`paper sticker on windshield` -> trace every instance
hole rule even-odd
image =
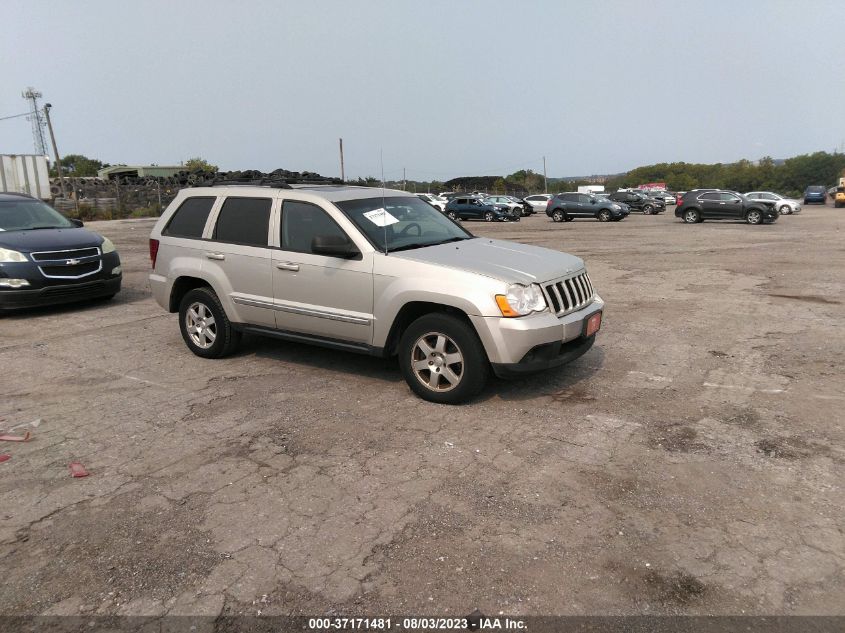
[[[399,222],[399,220],[393,216],[383,208],[379,208],[363,213],[363,214],[368,220],[377,226],[382,227],[390,225]]]

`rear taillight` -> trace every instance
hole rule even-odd
[[[149,239],[149,252],[151,263],[152,268],[155,269],[156,261],[159,248],[159,240],[155,239]]]
[[[678,208],[679,207],[683,204],[683,199],[682,197],[678,197],[676,203]]]
[[[553,198],[550,198],[547,202],[546,209],[549,209],[553,202]]]

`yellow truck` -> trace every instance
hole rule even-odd
[[[845,207],[845,170],[843,170],[842,177],[840,177],[839,181],[834,198],[834,204],[835,208]]]

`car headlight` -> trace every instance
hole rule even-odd
[[[613,204],[612,207],[613,209],[620,210],[621,208],[622,207],[617,204]]]
[[[519,284],[513,284],[507,287],[506,295],[496,295],[496,302],[503,316],[508,317],[515,317],[524,316],[534,312],[540,312],[547,308],[546,302],[541,289],[539,285],[533,284],[526,286]]]
[[[26,262],[28,261],[25,255],[19,252],[7,249],[0,248],[0,263],[15,263]]]
[[[108,238],[104,238],[101,246],[101,250],[102,254],[110,253],[116,251],[114,244]]]

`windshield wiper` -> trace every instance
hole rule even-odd
[[[424,243],[413,243],[404,245],[394,248],[390,248],[388,252],[392,252],[440,245],[470,239],[470,237],[462,237],[458,236],[458,237],[449,238],[440,242]]]
[[[412,243],[388,249],[388,252],[395,252],[399,251],[408,250],[430,246],[431,244]]]
[[[26,229],[21,229],[24,230],[36,230],[49,229],[53,229],[70,228],[70,227],[48,226],[36,226],[34,227],[30,227]]]
[[[467,240],[473,238],[461,236],[456,236],[442,241],[429,244],[429,246],[441,245],[458,241],[462,241]]]

